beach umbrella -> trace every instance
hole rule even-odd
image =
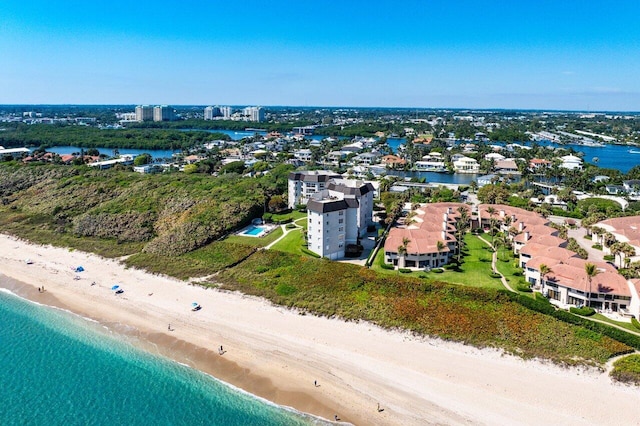
[[[193,307],[196,307],[200,305],[196,302],[194,302],[190,305]]]
[[[120,287],[119,285],[115,285],[110,289],[114,290],[118,290]]]
[[[83,272],[84,270],[85,269],[81,266],[79,266],[76,268],[76,272]]]

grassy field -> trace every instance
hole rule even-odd
[[[256,237],[251,237],[234,234],[227,236],[224,241],[231,243],[245,245],[255,247],[264,247],[276,240],[284,234],[280,226],[267,236],[258,238]]]
[[[301,249],[306,246],[302,229],[291,229],[285,237],[273,246],[270,248],[273,250],[277,250],[294,254],[302,255],[304,254]]]
[[[589,318],[597,319],[603,321],[607,323],[613,324],[634,332],[638,333],[640,330],[639,330],[633,326],[630,322],[625,322],[615,321],[601,314],[597,313],[593,315]]]
[[[281,222],[290,220],[295,221],[302,218],[306,218],[307,217],[307,213],[305,212],[301,212],[297,210],[293,210],[288,212],[279,214],[273,214],[272,217],[272,221],[278,223],[276,222]]]
[[[513,289],[516,290],[518,286],[525,287],[529,287],[523,275],[523,269],[517,265],[517,257],[513,254],[512,250],[501,247],[498,250],[496,266],[497,270],[502,273],[505,278]],[[523,294],[532,294],[525,292],[519,292]]]
[[[162,256],[143,252],[132,255],[125,260],[126,266],[144,269],[153,273],[161,273],[185,280],[190,278],[208,276],[217,272],[245,258],[255,251],[255,247],[223,241],[212,243],[204,247],[180,256]]]
[[[441,273],[419,271],[401,275],[435,280],[472,287],[479,287],[493,289],[500,289],[504,288],[499,279],[491,277],[491,261],[492,253],[490,248],[476,236],[468,234],[465,237],[466,248],[463,251],[462,263],[455,269],[446,270]],[[376,256],[372,269],[382,274],[389,275],[399,275],[400,273],[396,270],[383,269],[381,266],[384,258],[384,253],[381,249]]]

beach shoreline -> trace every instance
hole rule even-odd
[[[332,421],[336,413],[342,421],[357,424],[588,424],[610,422],[633,423],[640,414],[637,404],[638,389],[612,383],[607,375],[594,369],[568,369],[537,361],[525,361],[494,350],[482,350],[460,344],[413,336],[405,332],[384,330],[370,323],[344,321],[300,314],[256,297],[194,286],[182,281],[127,268],[117,261],[78,251],[32,244],[0,233],[0,273],[12,280],[2,280],[8,289],[20,296],[36,302],[65,309],[103,324],[115,332],[131,337],[144,349],[185,364],[268,401]],[[110,289],[118,283],[125,292],[117,295]],[[567,409],[579,395],[579,409]],[[191,311],[193,301],[203,308],[196,312]],[[77,274],[72,268],[81,265],[86,270]],[[218,351],[220,345],[225,349],[222,356]],[[37,291],[44,284],[45,293]]]

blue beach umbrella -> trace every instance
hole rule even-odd
[[[194,302],[190,305],[192,305],[192,307],[195,307],[200,305],[196,302]]]
[[[110,289],[115,290],[119,289],[120,286],[119,285],[115,285]]]

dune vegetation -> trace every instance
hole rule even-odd
[[[194,283],[264,297],[276,304],[298,309],[301,314],[307,313],[353,320],[368,320],[383,327],[405,329],[420,335],[429,335],[482,347],[495,347],[526,358],[539,357],[563,364],[601,365],[612,356],[631,352],[640,346],[640,338],[563,312],[556,312],[548,302],[489,288],[480,288],[441,282],[441,277],[384,274],[356,265],[313,258],[297,250],[264,250],[246,238],[225,238],[229,233],[261,215],[269,196],[286,192],[287,168],[275,168],[267,175],[257,178],[229,174],[216,177],[202,174],[169,173],[154,175],[141,175],[124,168],[99,171],[84,166],[24,165],[11,162],[0,164],[0,230],[38,243],[51,244],[88,251],[111,257],[122,257],[126,265],[183,279],[199,277]]]

